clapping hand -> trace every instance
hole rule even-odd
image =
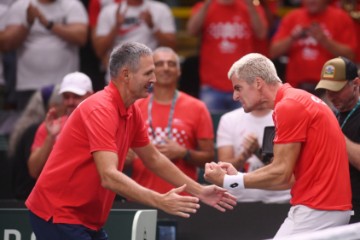
[[[58,117],[56,111],[56,110],[53,106],[48,112],[46,116],[45,122],[47,131],[50,136],[56,137],[60,132],[64,123],[64,119],[62,117]]]
[[[172,140],[168,138],[164,138],[164,142],[161,144],[157,144],[156,147],[158,150],[168,158],[173,161],[181,158],[184,156],[184,152],[186,152],[186,149],[178,144],[177,142]]]

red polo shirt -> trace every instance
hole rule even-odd
[[[34,188],[26,202],[26,206],[35,214],[45,220],[52,218],[54,223],[80,224],[92,229],[97,230],[103,226],[107,218],[115,197],[115,193],[102,187],[92,154],[96,151],[110,151],[118,154],[119,162],[119,172],[123,169],[124,161],[129,147],[141,147],[149,144],[146,128],[139,109],[133,105],[126,109],[119,93],[114,84],[110,83],[105,89],[91,96],[81,103],[68,119]]]
[[[346,149],[345,140],[338,123],[334,115],[328,106],[320,99],[304,91],[293,88],[288,84],[284,84],[278,91],[276,96],[273,117],[276,129],[275,144],[282,144],[299,142],[302,144],[300,154],[294,169],[294,175],[296,180],[291,190],[292,197],[291,202],[292,205],[304,205],[314,209],[323,210],[349,210],[352,208],[348,158]]]

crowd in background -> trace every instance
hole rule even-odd
[[[110,77],[108,66],[109,54],[114,47],[126,41],[137,41],[145,44],[153,50],[160,46],[170,47],[179,53],[181,43],[176,40],[179,29],[168,3],[150,0],[68,0],[2,0],[0,4],[0,59],[3,63],[0,67],[0,107],[2,112],[14,111],[18,113],[16,120],[2,128],[4,135],[11,136],[9,140],[9,159],[13,159],[17,152],[26,155],[19,158],[28,158],[31,153],[21,149],[23,145],[29,152],[32,141],[24,143],[30,136],[34,136],[38,125],[42,122],[51,106],[60,102],[56,88],[67,74],[80,71],[88,75],[96,92],[108,84]],[[327,60],[339,56],[345,56],[360,65],[360,21],[359,16],[360,4],[346,1],[304,0],[280,18],[279,13],[286,2],[272,0],[207,0],[197,4],[192,8],[186,28],[187,33],[198,38],[198,51],[199,61],[194,61],[191,66],[186,65],[189,56],[185,56],[181,71],[179,66],[179,88],[185,90],[195,88],[200,90],[188,93],[202,100],[210,114],[215,115],[239,109],[239,103],[233,101],[233,86],[226,76],[232,63],[241,57],[252,52],[259,52],[273,59],[283,80],[298,88],[302,88],[316,94],[315,87],[319,80],[322,67]],[[252,154],[257,150],[252,148],[251,153],[244,153],[244,149],[229,149],[237,156],[227,155],[227,150],[222,149],[232,138],[226,135],[225,117],[217,137],[224,137],[218,146],[221,159],[233,159],[234,164],[239,164],[238,169],[254,170],[264,165]],[[263,133],[259,132],[251,141],[248,136],[242,136],[252,144],[261,143]],[[244,118],[244,127],[253,124],[253,118]],[[191,82],[187,79],[188,75],[198,79]],[[269,117],[272,113],[266,112],[260,117]],[[227,124],[234,124],[234,119],[229,119]],[[6,122],[6,116],[1,119],[0,124]],[[245,167],[244,161],[253,158]],[[209,134],[208,139],[214,140],[213,134]],[[193,150],[198,146],[194,142]],[[241,133],[241,129],[235,133]]]

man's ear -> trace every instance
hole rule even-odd
[[[128,68],[122,68],[120,71],[120,76],[123,80],[124,79],[125,82],[128,82],[130,73]]]
[[[257,89],[261,89],[264,83],[264,80],[262,78],[258,77],[256,77],[255,80],[255,86]]]

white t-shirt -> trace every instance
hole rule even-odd
[[[68,73],[79,70],[79,48],[75,45],[67,42],[48,30],[36,19],[30,29],[30,32],[25,41],[17,51],[17,79],[16,90],[35,90],[47,85],[60,83],[63,77]],[[42,4],[35,0],[18,0],[10,7],[7,25],[22,25],[28,27],[27,19],[27,9],[30,2],[40,10],[48,20],[54,21],[56,23],[65,23],[63,24],[77,23],[88,24],[88,18],[86,10],[80,1],[76,0],[58,0],[50,4]]]
[[[245,113],[243,108],[239,108],[223,115],[220,120],[217,132],[217,138],[216,140],[217,148],[225,146],[232,146],[234,150],[234,156],[239,156],[243,149],[242,144],[246,135],[251,134],[257,136],[259,145],[261,148],[264,132],[264,128],[267,126],[274,126],[272,115],[272,111],[266,115],[261,117],[257,117],[250,113]],[[290,190],[280,191],[273,191],[254,189],[245,189],[244,191],[235,194],[239,202],[253,202],[260,201],[268,203],[281,202],[288,202],[290,199]],[[249,172],[253,171],[264,166],[264,164],[254,155],[247,160]]]
[[[7,9],[7,5],[1,4],[0,5],[0,32],[4,30],[5,28],[6,13],[8,8]],[[2,59],[2,55],[0,51],[0,85],[5,85],[4,75]]]
[[[121,3],[120,12],[123,13],[127,8],[125,15],[125,22],[120,26],[118,31],[119,33],[115,41],[114,46],[115,46],[126,41],[135,41],[146,45],[153,50],[158,47],[158,43],[154,35],[154,30],[150,29],[144,21],[140,20],[139,16],[141,12],[148,10],[151,14],[155,30],[159,30],[164,33],[175,33],[175,23],[170,8],[165,4],[160,2],[149,0],[144,0],[143,4],[139,6],[128,6],[125,1]],[[109,34],[116,23],[116,11],[118,8],[118,4],[114,3],[107,6],[101,10],[97,25],[96,32],[96,36],[105,36]]]

